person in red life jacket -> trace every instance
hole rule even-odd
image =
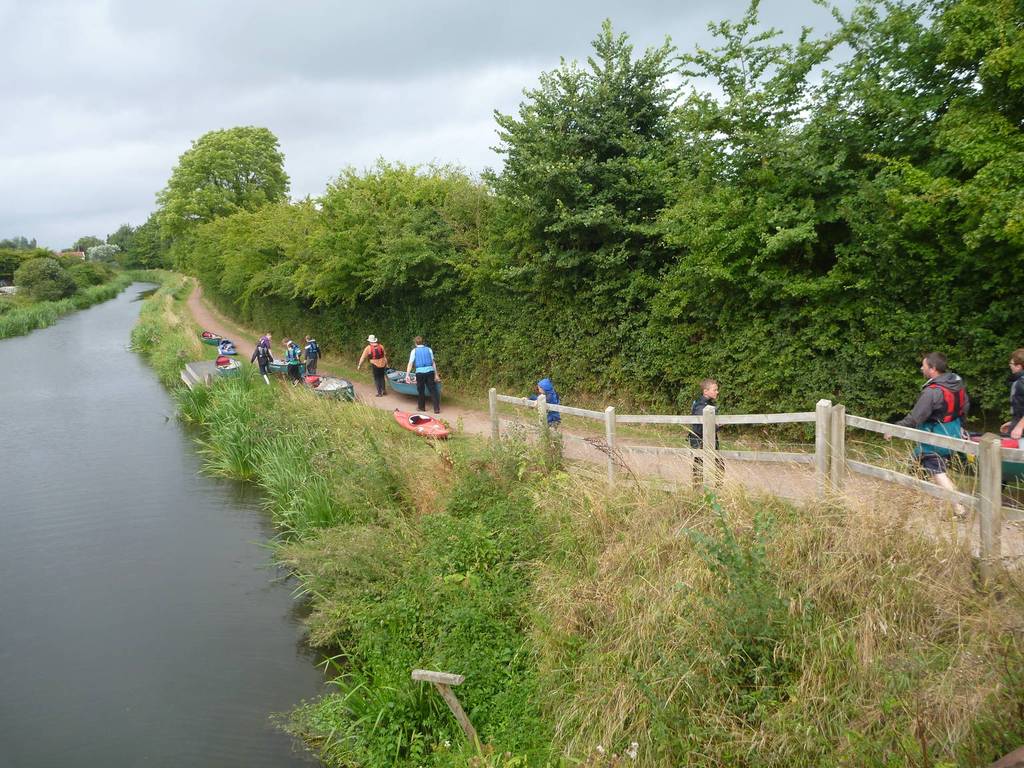
[[[434,414],[440,414],[440,393],[437,385],[441,380],[432,349],[424,344],[422,336],[417,336],[414,341],[415,347],[411,350],[407,367],[406,376],[410,376],[415,367],[415,378],[418,396],[418,410],[423,411],[425,407],[426,390],[430,391],[433,403]]]
[[[266,382],[269,386],[269,365],[274,359],[269,345],[264,345],[260,343],[255,348],[250,361],[258,364],[260,373]]]
[[[703,456],[698,452],[704,449],[703,423],[690,425],[689,446],[694,450],[692,466],[692,483],[694,488],[700,488],[703,482]],[[708,377],[701,382],[701,394],[691,405],[691,416],[702,416],[705,407],[710,406],[717,408],[717,398],[719,394],[719,384],[717,380]],[[716,455],[715,459],[716,475],[716,484],[724,474],[725,468],[724,460]],[[714,450],[719,451],[719,437],[716,429]]]
[[[377,391],[376,396],[381,397],[385,395],[385,389],[386,371],[388,367],[388,359],[386,351],[383,345],[379,343],[375,335],[371,334],[367,337],[368,344],[364,349],[357,365],[357,371],[368,358],[373,375],[375,386]]]
[[[964,437],[964,421],[969,409],[969,400],[962,378],[949,370],[946,355],[933,351],[923,358],[920,369],[926,381],[911,412],[895,424],[951,437]],[[922,467],[936,484],[948,490],[955,491],[956,487],[947,473],[948,457],[953,452],[949,448],[917,443],[913,452]],[[955,504],[955,515],[962,519],[966,513],[961,504]],[[887,441],[892,436],[886,435]]]
[[[1001,433],[1019,441],[1024,433],[1024,347],[1014,351],[1009,362],[1010,374],[1008,380],[1010,387],[1011,420],[1001,425]]]

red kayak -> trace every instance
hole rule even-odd
[[[425,414],[404,412],[396,409],[393,414],[395,419],[402,427],[422,436],[430,438],[441,439],[447,438],[450,432],[447,426],[439,420]]]

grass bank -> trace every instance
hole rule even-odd
[[[304,390],[266,385],[246,370],[241,377],[192,392],[176,389],[181,418],[198,426],[206,471],[258,484],[279,532],[278,556],[298,574],[311,607],[310,642],[335,654],[335,692],[299,708],[286,722],[333,766],[794,766],[981,766],[1024,743],[1024,591],[1020,579],[1006,575],[998,590],[978,591],[971,559],[956,542],[930,538],[908,526],[909,510],[881,509],[856,515],[841,507],[796,507],[771,499],[664,494],[629,486],[610,493],[598,479],[562,469],[552,455],[512,439],[496,447],[463,435],[436,447],[396,428],[388,413],[324,400]],[[169,384],[197,342],[182,305],[188,286],[167,284],[147,303],[133,339]],[[435,692],[408,677],[415,666],[466,674],[458,693],[486,745],[483,754],[473,754]]]
[[[12,305],[10,309],[0,313],[0,339],[26,334],[32,331],[50,326],[64,315],[112,299],[133,282],[138,281],[162,282],[163,277],[161,271],[134,270],[117,273],[112,279],[105,283],[81,289],[71,297],[56,301],[43,301],[20,305]]]

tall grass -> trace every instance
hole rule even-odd
[[[76,310],[83,309],[115,297],[134,280],[131,274],[121,273],[106,283],[83,289],[71,297],[55,301],[37,302],[11,309],[0,315],[0,339],[21,335],[52,325],[62,316]]]
[[[353,404],[339,404],[287,386],[269,386],[248,374],[177,396],[181,415],[200,429],[207,470],[256,483],[281,533],[278,556],[298,574],[311,607],[310,642],[336,653],[334,692],[297,710],[287,723],[333,766],[855,766],[940,766],[984,764],[1024,743],[1024,590],[1019,575],[1007,574],[997,590],[979,591],[971,557],[953,536],[939,537],[918,529],[919,516],[898,505],[859,510],[744,496],[671,495],[637,487],[611,489],[583,466],[565,472],[556,453],[511,438],[496,446],[458,436],[445,446],[434,446],[396,428],[389,414]],[[195,329],[181,319],[182,303],[165,292],[144,309],[139,336],[158,366],[177,374],[177,355],[195,340]],[[408,676],[416,666],[465,674],[458,693],[486,747],[475,756],[437,695]]]

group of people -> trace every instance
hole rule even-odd
[[[294,385],[302,382],[303,370],[308,374],[315,375],[321,353],[317,341],[309,336],[305,336],[305,347],[300,347],[298,343],[290,339],[285,339],[283,358],[287,365],[288,376]],[[269,384],[270,365],[275,359],[271,349],[272,333],[268,331],[259,339],[250,360],[259,366],[259,371],[265,381]]]
[[[414,379],[417,388],[418,410],[424,411],[426,403],[426,396],[429,391],[435,415],[440,413],[440,390],[438,386],[441,380],[433,350],[425,344],[422,336],[415,336],[414,346],[410,353],[406,370],[406,380],[410,382]],[[364,362],[369,361],[375,384],[377,397],[383,397],[385,393],[386,374],[390,367],[387,351],[374,334],[367,336],[367,343],[357,364],[357,370],[361,369]]]
[[[897,425],[957,438],[966,437],[965,421],[971,405],[963,379],[949,369],[946,355],[940,352],[932,352],[922,358],[920,370],[925,380],[914,407]],[[1002,435],[1018,441],[1024,436],[1024,347],[1013,351],[1009,361],[1010,373],[1008,379],[1011,419],[1000,426]],[[944,447],[917,443],[914,450],[914,456],[922,468],[936,484],[949,490],[957,490],[948,473],[948,460],[953,450]],[[691,415],[701,415],[707,405],[715,406],[719,391],[718,381],[708,378],[701,383],[701,396],[692,402]],[[692,425],[689,441],[692,448],[699,449],[704,448],[701,424]],[[703,471],[701,455],[696,454],[693,465],[693,480],[699,484]],[[961,518],[966,513],[958,503],[955,508],[956,515]],[[716,458],[717,472],[724,470],[724,464],[720,458]],[[716,432],[716,451],[719,446]]]

